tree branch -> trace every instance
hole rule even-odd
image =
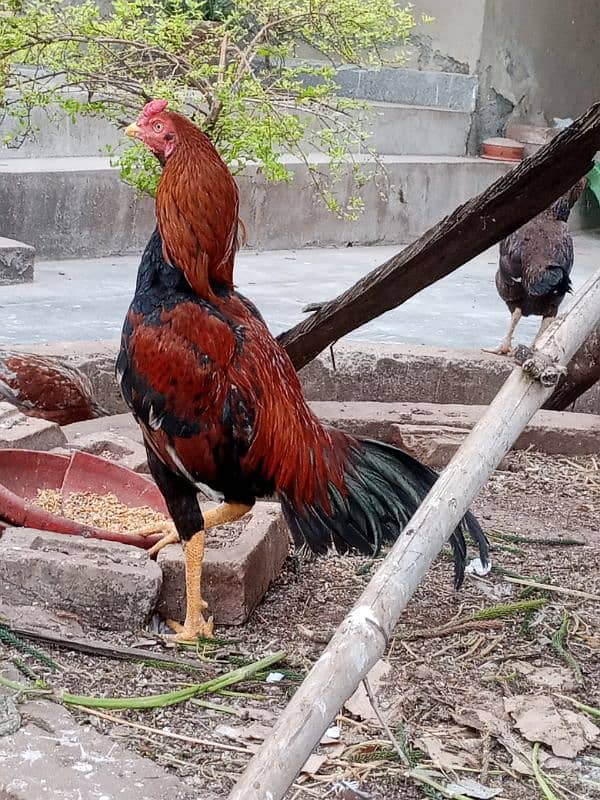
[[[323,305],[320,311],[279,336],[278,340],[286,349],[297,370],[308,363],[330,344],[383,313],[398,306],[423,289],[449,274],[477,255],[504,238],[552,203],[592,168],[594,155],[600,147],[600,103],[596,103],[569,127],[533,156],[527,159],[480,194],[461,206],[405,249],[377,268],[335,299]]]

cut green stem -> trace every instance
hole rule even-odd
[[[549,546],[583,546],[587,543],[582,540],[571,538],[559,539],[561,538],[531,538],[515,534],[510,534],[487,530],[486,532],[489,538],[493,540],[495,539],[516,544],[542,545]]]
[[[119,698],[115,697],[104,698],[73,695],[69,693],[63,693],[61,697],[62,701],[70,705],[77,705],[92,708],[101,708],[114,710],[123,709],[150,709],[169,706],[184,702],[197,695],[218,692],[227,687],[245,680],[280,661],[286,656],[283,650],[251,664],[240,668],[200,684],[195,684],[185,688],[167,693],[142,697]]]
[[[44,689],[27,686],[0,676],[0,684],[19,692],[31,694],[52,694],[53,698],[69,705],[82,706],[88,708],[118,710],[133,709],[144,710],[171,706],[188,700],[197,695],[219,692],[227,687],[245,680],[281,661],[285,656],[284,650],[245,666],[200,684],[196,684],[171,692],[143,697],[98,697],[74,695],[68,692],[57,692],[51,688]]]
[[[568,696],[560,694],[555,695],[562,699],[566,700],[570,702],[576,707],[583,712],[591,716],[596,718],[600,718],[600,708],[593,707],[580,702]]]
[[[568,648],[568,629],[570,618],[569,612],[565,610],[562,617],[561,624],[559,628],[552,637],[552,647],[557,655],[571,668],[578,682],[582,682],[583,678],[580,666],[578,662]]]
[[[551,789],[539,764],[539,755],[540,743],[536,742],[533,746],[531,763],[535,779],[546,800],[561,800]]]
[[[452,798],[455,800],[471,800],[467,796],[450,792],[441,784],[435,781],[427,774],[418,769],[407,771],[406,776],[416,781],[433,789],[442,795],[447,798]]]

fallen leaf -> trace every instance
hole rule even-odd
[[[300,772],[308,774],[312,776],[316,775],[327,760],[326,756],[315,754],[311,754],[303,767]]]
[[[250,719],[262,722],[264,724],[270,724],[272,728],[275,716],[272,710],[267,708],[262,708],[251,706],[247,707],[248,718]]]
[[[322,745],[327,758],[336,758],[342,755],[346,748],[345,744],[338,742],[325,743],[321,742],[321,746]]]
[[[426,752],[433,764],[440,769],[448,769],[470,767],[476,767],[477,763],[473,755],[472,755],[474,748],[471,740],[446,739],[442,740],[431,734],[426,733],[421,735],[416,739],[415,744]]]
[[[340,739],[341,735],[341,730],[339,726],[332,726],[327,729],[320,741],[320,744],[327,744],[338,743]]]
[[[502,601],[506,601],[515,594],[515,588],[512,584],[503,582],[495,583],[490,584],[482,581],[478,583],[477,590],[488,599],[497,602]]]
[[[272,730],[272,726],[267,726],[257,722],[253,722],[249,725],[244,727],[235,727],[223,724],[219,725],[215,728],[215,733],[226,738],[237,741],[242,740],[257,740],[262,742]]]
[[[474,729],[491,735],[505,748],[511,757],[511,768],[521,774],[529,776],[533,774],[531,766],[531,749],[513,729],[502,707],[495,698],[487,698],[489,707],[471,707],[460,710],[452,715],[456,722]]]
[[[374,795],[361,790],[360,785],[357,781],[351,781],[343,780],[334,784],[333,787],[336,793],[335,796],[339,800],[372,800]]]
[[[573,688],[575,685],[571,671],[563,667],[536,667],[527,662],[521,661],[515,661],[512,665],[516,672],[526,677],[527,681],[533,685],[541,688],[552,689],[561,689],[565,690]]]
[[[496,789],[484,786],[476,781],[469,779],[464,779],[457,783],[452,783],[445,786],[446,791],[451,793],[451,796],[464,795],[477,800],[489,800],[501,794],[502,789]]]
[[[568,709],[558,709],[550,695],[519,695],[504,699],[505,710],[513,717],[516,726],[527,740],[533,742],[541,742],[549,746],[557,757],[574,758],[599,737],[600,731],[585,715]]]
[[[366,721],[373,721],[378,722],[377,716],[370,701],[363,683],[361,682],[357,689],[344,705],[347,711],[354,716]],[[367,675],[368,681],[373,695],[377,700],[377,694],[385,680],[391,670],[391,666],[387,661],[380,660],[373,667]],[[381,715],[385,718],[383,710]]]
[[[218,736],[222,736],[229,739],[234,740],[238,740],[241,735],[240,729],[224,724],[220,724],[215,727],[214,731]]]
[[[272,726],[268,726],[255,721],[252,724],[241,730],[242,738],[258,740],[262,741],[269,735],[272,729]]]

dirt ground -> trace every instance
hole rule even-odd
[[[600,744],[576,747],[582,730],[594,717],[581,713],[566,697],[600,708],[600,462],[592,458],[569,459],[520,453],[508,456],[473,506],[490,538],[494,570],[487,579],[469,577],[459,594],[452,590],[452,565],[448,554],[442,554],[415,595],[397,627],[384,660],[387,672],[370,678],[377,710],[389,731],[384,728],[364,695],[339,715],[329,744],[321,744],[309,765],[314,774],[303,773],[288,794],[287,799],[394,800],[455,796],[561,800],[600,796]],[[301,564],[292,559],[244,628],[220,628],[217,635],[231,642],[183,654],[202,669],[191,678],[188,673],[42,647],[62,665],[58,672],[50,672],[29,656],[19,655],[40,678],[77,694],[112,696],[158,694],[209,678],[281,649],[287,653],[284,665],[271,668],[284,674],[282,681],[267,682],[264,675],[232,688],[247,695],[210,695],[211,709],[188,702],[149,711],[113,711],[111,721],[77,710],[81,724],[91,724],[177,773],[201,800],[225,799],[235,780],[334,630],[368,581],[377,564],[365,558],[332,556]],[[443,794],[422,780],[444,785],[470,780],[501,793]],[[150,636],[138,633],[118,640],[120,645],[145,646],[151,658]],[[159,736],[157,729],[213,742],[211,747]],[[532,776],[532,743],[536,739],[543,743],[534,761],[541,764],[541,778]],[[555,587],[541,590],[507,580],[534,580]],[[548,704],[561,712],[557,723],[543,717]],[[517,610],[497,607],[524,601],[530,604]],[[144,731],[118,723],[120,719],[145,725]],[[540,703],[532,717],[523,711],[530,702]],[[492,613],[474,618],[484,608]]]

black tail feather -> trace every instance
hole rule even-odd
[[[565,295],[572,291],[572,285],[570,279],[568,270],[559,265],[547,267],[540,277],[532,284],[528,288],[529,294],[536,297],[542,297],[548,295]]]
[[[352,442],[345,476],[346,494],[329,483],[330,514],[316,505],[297,510],[285,494],[281,494],[282,509],[297,547],[306,546],[316,553],[324,554],[332,546],[341,553],[353,550],[366,554],[376,555],[384,543],[396,540],[437,479],[437,473],[399,449],[376,441],[360,439]],[[488,561],[488,544],[484,533],[474,516],[468,511],[450,538],[454,554],[454,579],[456,588],[460,587],[464,578],[467,555],[465,534],[469,533],[479,549],[480,558],[484,567]]]

